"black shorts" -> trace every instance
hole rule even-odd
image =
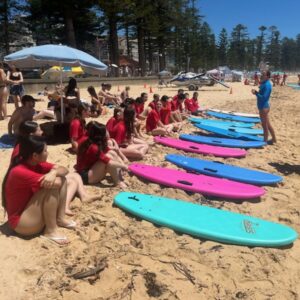
[[[10,94],[16,96],[21,96],[24,92],[24,90],[23,85],[12,85],[10,88]]]
[[[78,172],[82,179],[84,185],[88,185],[89,184],[88,177],[88,170],[84,170],[80,172]]]

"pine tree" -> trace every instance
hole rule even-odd
[[[218,54],[218,64],[222,66],[228,65],[227,64],[227,60],[228,42],[228,37],[227,32],[225,28],[222,28],[222,29],[219,35],[217,50]]]

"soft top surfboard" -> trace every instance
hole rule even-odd
[[[122,192],[115,196],[114,204],[129,213],[158,225],[167,227],[180,232],[204,239],[217,241],[223,243],[248,246],[271,247],[278,247],[288,245],[297,239],[297,232],[290,227],[250,216],[205,206],[184,201],[158,196],[127,192]]]
[[[245,156],[247,152],[243,149],[234,149],[230,148],[213,146],[195,143],[167,137],[155,137],[154,140],[156,142],[164,145],[170,147],[182,150],[188,152],[198,153],[200,154],[217,156],[222,157],[243,157]]]
[[[254,123],[234,122],[230,121],[211,119],[207,119],[196,117],[190,117],[189,120],[190,122],[195,123],[201,123],[209,125],[218,124],[222,124],[227,125],[231,127],[244,127],[249,128],[254,126],[256,124]]]
[[[230,199],[252,199],[264,195],[265,190],[260,187],[243,183],[241,183],[225,179],[216,178],[204,175],[199,175],[188,173],[179,170],[134,163],[129,165],[129,170],[134,174],[156,183],[197,193]]]
[[[277,175],[265,172],[248,169],[235,166],[218,162],[209,161],[175,154],[169,154],[165,156],[166,160],[171,162],[178,166],[183,168],[187,170],[194,171],[203,174],[216,177],[223,178],[256,185],[270,185],[275,184],[282,181],[282,177]]]
[[[198,135],[194,135],[182,134],[179,137],[180,139],[202,144],[205,144],[219,146],[237,148],[260,148],[266,145],[266,143],[261,141],[248,141],[237,139],[224,138],[214,137],[210,137]]]
[[[234,130],[234,128],[225,129],[213,126],[210,126],[198,123],[195,123],[194,126],[200,129],[210,132],[215,133],[215,134],[231,138],[241,139],[257,141],[263,141],[263,138],[259,136],[242,133],[239,133]]]
[[[211,111],[207,111],[206,114],[217,118],[226,119],[233,121],[241,122],[258,123],[260,122],[260,119],[258,118],[250,118],[238,116],[225,114],[224,113],[220,113]]]
[[[228,126],[227,124],[213,123],[200,122],[192,124],[196,127],[198,127],[198,125],[205,125],[212,126],[214,127],[223,129],[228,131],[233,132],[244,134],[256,135],[260,135],[263,134],[263,130],[262,129],[252,128],[234,127]]]
[[[207,109],[210,111],[221,113],[232,115],[240,116],[244,117],[255,118],[259,118],[259,114],[246,113],[240,112],[230,111],[214,109]]]

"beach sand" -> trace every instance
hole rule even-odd
[[[15,236],[5,225],[1,225],[0,244],[0,280],[1,284],[0,299],[64,299],[68,300],[83,299],[191,299],[300,299],[300,243],[298,239],[291,247],[283,249],[253,248],[223,244],[216,242],[198,239],[166,228],[158,227],[146,221],[137,219],[112,206],[113,197],[120,191],[105,180],[103,189],[98,186],[88,186],[87,190],[91,193],[101,195],[101,200],[90,203],[82,203],[76,198],[71,205],[76,213],[75,219],[81,226],[75,231],[62,230],[71,241],[69,246],[61,248],[38,237],[27,240]],[[279,174],[284,177],[284,181],[277,186],[265,187],[267,192],[259,202],[247,201],[236,203],[208,198],[197,194],[188,195],[185,191],[165,187],[143,181],[129,174],[125,176],[129,191],[148,193],[199,203],[236,212],[243,213],[285,224],[300,232],[300,194],[299,190],[300,174],[300,139],[299,135],[300,115],[299,92],[287,87],[275,87],[271,99],[271,120],[277,133],[278,144],[260,149],[248,149],[248,155],[242,159],[205,158]],[[257,113],[255,97],[250,93],[252,86],[245,86],[241,83],[232,83],[233,93],[229,95],[229,90],[219,85],[212,87],[204,87],[199,90],[199,98],[201,106],[252,113]],[[49,161],[65,166],[72,170],[76,160],[75,156],[66,151],[70,144],[49,146]],[[149,164],[176,167],[163,160],[166,153],[185,153],[159,145],[153,145],[143,162]],[[87,270],[96,266],[105,257],[108,265],[99,275],[77,280],[69,276],[75,273]],[[9,163],[11,150],[0,150],[1,160],[0,179],[1,183]],[[149,92],[149,88],[132,84],[130,95],[136,97],[142,92]],[[159,90],[154,84],[153,91],[161,95],[166,94],[172,96],[176,94],[177,87]],[[7,121],[0,121],[0,135],[6,132]],[[194,127],[187,123],[182,132],[187,133],[194,131]],[[36,107],[40,109],[46,106],[46,102],[38,102]],[[1,208],[0,213],[1,224],[6,221]],[[88,99],[86,91],[82,89],[83,98]],[[108,116],[98,118],[104,123]],[[9,114],[14,106],[9,103]],[[190,155],[195,157],[206,158],[201,155]],[[114,87],[112,91],[116,92],[118,88]]]

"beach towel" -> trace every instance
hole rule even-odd
[[[0,137],[0,149],[6,149],[13,148],[15,144],[15,137],[13,136],[7,135],[9,134],[5,134]]]

